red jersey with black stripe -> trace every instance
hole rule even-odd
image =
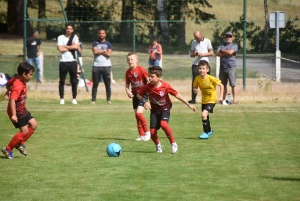
[[[132,94],[137,94],[137,93],[141,87],[147,84],[147,82],[148,74],[144,68],[140,66],[136,66],[135,68],[131,69],[131,68],[127,70],[125,75],[126,77],[126,83],[127,85],[131,85],[131,88]]]
[[[26,100],[27,88],[25,82],[24,82],[20,80],[16,77],[11,79],[7,82],[7,85],[11,86],[10,96],[10,100],[11,99],[15,100],[16,106],[16,112],[17,118],[23,118],[28,114],[28,110],[26,108]],[[10,118],[12,117],[11,107],[9,103],[8,104],[7,109],[7,113]]]
[[[148,93],[151,106],[151,112],[158,114],[159,114],[165,109],[170,109],[172,108],[172,104],[169,94],[175,96],[179,93],[176,90],[171,87],[169,83],[162,81],[162,82],[161,86],[157,87],[151,84],[150,83],[142,87],[139,91],[139,95],[143,96],[144,95]]]

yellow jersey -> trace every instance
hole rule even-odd
[[[200,88],[202,95],[202,104],[215,103],[217,102],[217,99],[216,86],[219,86],[221,83],[222,82],[218,79],[212,76],[208,75],[206,78],[202,79],[201,75],[199,75],[194,79],[193,86],[195,88]]]

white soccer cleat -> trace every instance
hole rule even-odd
[[[139,136],[139,137],[134,140],[138,141],[144,141],[144,136]]]
[[[173,142],[171,146],[172,148],[172,154],[174,154],[178,152],[178,146],[176,142],[174,144]]]
[[[161,144],[160,143],[156,145],[156,152],[158,153],[162,153],[162,148],[163,148]]]
[[[77,103],[76,99],[73,99],[72,102],[72,104],[77,104]]]
[[[61,99],[60,102],[61,105],[65,104],[65,103],[64,99]]]
[[[146,132],[144,137],[144,141],[147,141],[151,139],[151,135],[149,130],[148,132]]]
[[[114,84],[116,83],[115,80],[110,81]]]

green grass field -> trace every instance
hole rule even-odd
[[[115,100],[112,105],[107,105],[102,99],[95,105],[90,105],[88,100],[83,100],[77,106],[67,103],[63,106],[59,105],[57,101],[43,101],[28,98],[27,107],[39,123],[39,127],[27,143],[28,156],[24,157],[18,152],[14,151],[15,160],[8,160],[1,154],[0,159],[1,174],[0,185],[0,200],[153,200],[229,200],[255,200],[286,201],[300,200],[300,183],[299,134],[300,104],[240,104],[233,106],[227,106],[217,105],[210,119],[214,133],[209,140],[198,140],[198,136],[202,131],[202,125],[200,115],[201,104],[196,104],[198,110],[195,114],[183,104],[175,102],[172,110],[170,124],[179,147],[179,152],[171,155],[171,148],[165,134],[160,130],[158,134],[164,149],[162,154],[156,154],[153,141],[136,142],[137,132],[131,101]],[[17,131],[10,122],[6,114],[7,101],[0,101],[0,119],[1,125],[0,146],[5,146]],[[119,158],[109,158],[106,153],[106,146],[112,142],[117,142],[122,146],[123,152]],[[144,114],[149,120],[149,112],[145,110]]]

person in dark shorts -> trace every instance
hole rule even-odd
[[[209,64],[206,60],[201,60],[200,62],[199,60],[198,68],[199,74],[195,79],[193,84],[194,92],[194,93],[198,94],[199,92],[198,87],[201,91],[202,95],[202,115],[201,113],[203,128],[203,133],[198,137],[201,139],[208,139],[213,133],[213,131],[210,126],[209,113],[213,113],[213,109],[217,101],[217,97],[216,86],[220,86],[220,95],[218,99],[218,101],[222,102],[223,98],[222,97],[224,88],[220,80],[208,74],[209,70]]]
[[[178,146],[176,142],[172,131],[168,124],[170,116],[170,111],[172,107],[172,103],[169,94],[170,94],[185,104],[191,109],[195,112],[196,108],[185,100],[183,98],[176,90],[171,87],[169,83],[162,81],[162,69],[158,66],[152,66],[154,67],[149,67],[148,71],[149,79],[150,83],[142,87],[138,92],[137,96],[142,102],[146,110],[151,110],[150,117],[150,126],[151,140],[155,143],[156,147],[156,153],[162,153],[162,146],[158,138],[157,131],[161,128],[165,133],[170,142],[171,146],[171,153],[174,154],[178,152]],[[150,103],[147,100],[144,95],[148,94]]]
[[[125,90],[129,98],[132,99],[133,108],[135,113],[135,117],[137,122],[137,126],[139,133],[139,137],[135,140],[138,141],[146,141],[150,140],[150,132],[148,128],[146,119],[143,115],[144,108],[140,101],[137,97],[137,94],[140,88],[148,83],[149,79],[148,78],[148,74],[145,69],[141,66],[138,65],[138,57],[136,53],[130,52],[132,53],[128,53],[127,58],[127,62],[129,66],[129,67],[125,74]]]
[[[6,156],[7,159],[13,159],[13,152],[12,152],[14,148],[18,150],[22,155],[27,156],[27,153],[25,149],[25,143],[31,136],[34,132],[38,125],[35,119],[31,114],[26,108],[26,103],[27,89],[26,84],[32,77],[35,68],[31,65],[26,62],[24,63],[20,63],[17,69],[19,75],[9,80],[6,84],[6,88],[7,90],[5,96],[9,97],[9,100],[7,108],[7,113],[15,128],[19,128],[20,131],[14,135],[9,144],[2,149],[2,153]]]

